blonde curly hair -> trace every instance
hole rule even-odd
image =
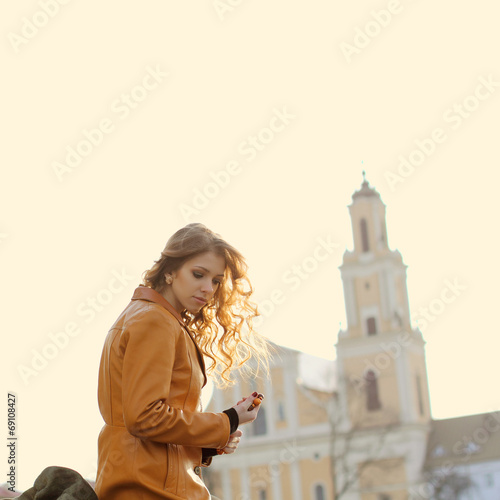
[[[193,334],[202,353],[212,361],[207,368],[207,372],[212,375],[217,385],[222,386],[232,385],[234,381],[230,376],[232,371],[245,365],[244,375],[256,376],[262,367],[268,373],[269,367],[270,343],[253,329],[252,319],[258,315],[257,306],[249,300],[253,290],[247,274],[248,267],[242,254],[218,235],[200,223],[191,223],[182,228],[170,237],[160,257],[151,268],[143,273],[143,285],[150,287],[161,294],[166,288],[165,274],[178,270],[188,260],[199,254],[211,251],[225,259],[224,276],[211,301],[194,314],[184,309],[181,314],[187,326]],[[251,358],[255,362],[247,363]]]

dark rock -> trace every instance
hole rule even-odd
[[[69,468],[54,466],[45,468],[34,482],[34,486],[17,498],[20,500],[98,500],[97,496],[87,481],[77,472]]]

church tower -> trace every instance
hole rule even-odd
[[[368,184],[363,171],[363,182],[360,189],[352,195],[352,203],[349,207],[352,225],[354,249],[345,252],[340,270],[343,283],[348,329],[340,331],[337,346],[337,365],[339,381],[339,412],[341,416],[336,431],[336,483],[346,488],[345,500],[406,500],[413,486],[420,482],[431,418],[423,338],[419,330],[411,327],[406,280],[406,266],[399,251],[389,249],[385,215],[386,208],[378,192]]]

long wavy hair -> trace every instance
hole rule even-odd
[[[241,253],[201,223],[191,223],[182,228],[170,237],[160,257],[151,268],[143,273],[143,285],[150,287],[161,294],[167,287],[165,275],[181,268],[185,262],[199,254],[210,251],[223,257],[225,261],[224,276],[211,301],[194,314],[184,309],[181,313],[187,327],[192,332],[201,351],[211,362],[206,371],[213,376],[217,385],[221,386],[232,385],[234,381],[230,375],[233,370],[244,366],[243,375],[254,376],[262,369],[268,372],[269,365],[270,343],[253,329],[252,319],[258,315],[257,306],[249,300],[253,290],[247,274],[248,265]],[[251,363],[246,362],[253,359]]]

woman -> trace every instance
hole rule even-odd
[[[209,370],[220,383],[231,383],[230,372],[254,356],[259,364],[267,360],[266,342],[252,331],[252,319],[258,313],[249,300],[252,290],[246,274],[247,267],[241,253],[201,224],[194,223],[180,229],[169,240],[160,258],[143,277],[143,283],[135,291],[131,301],[111,328],[106,338],[100,363],[98,395],[99,407],[105,423],[98,440],[98,465],[96,492],[100,500],[149,500],[172,499],[209,500],[210,495],[201,478],[201,467],[210,465],[213,455],[234,452],[242,435],[238,426],[255,420],[260,406],[253,404],[256,392],[221,413],[202,412],[200,401],[201,390],[207,381],[204,358],[210,360]]]

